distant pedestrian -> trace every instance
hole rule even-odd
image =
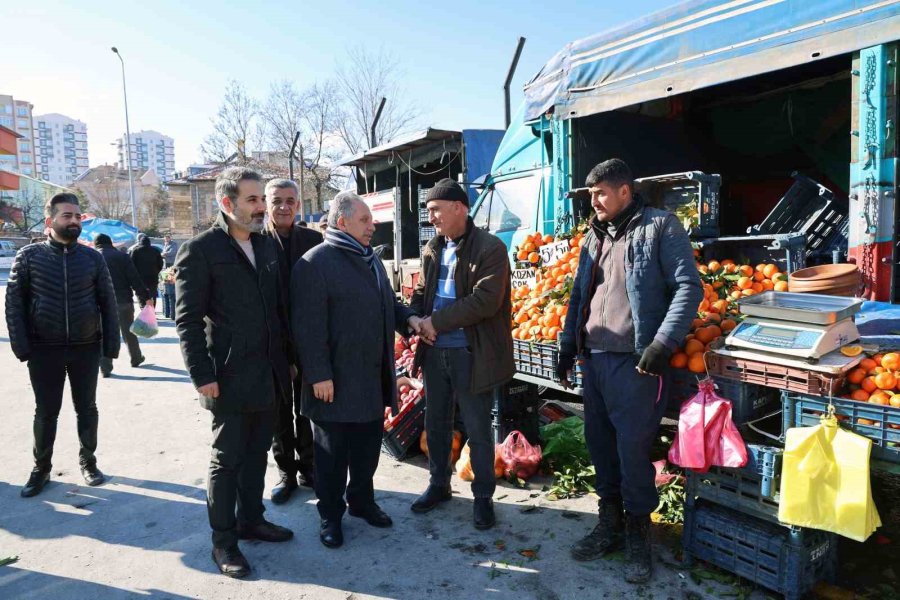
[[[328,227],[328,216],[329,215],[325,214],[320,219],[317,226],[320,231],[324,233]]]
[[[161,272],[163,291],[163,316],[170,319],[175,319],[175,305],[176,301],[175,286],[175,274],[176,268],[172,266]]]
[[[469,440],[474,478],[472,485],[474,527],[487,530],[496,523],[492,497],[495,491],[494,450],[491,413],[495,388],[511,379],[514,374],[511,331],[510,272],[506,247],[498,238],[477,227],[468,215],[468,194],[452,179],[444,178],[429,190],[426,197],[428,216],[438,235],[429,241],[423,253],[422,273],[411,300],[411,309],[424,319],[418,326],[423,342],[417,349],[413,372],[422,366],[427,404],[425,420],[429,458],[430,481],[426,490],[411,506],[412,512],[425,513],[451,497],[451,465],[449,460],[454,422],[454,407],[458,405]]]
[[[282,301],[278,255],[273,241],[263,233],[266,208],[262,180],[256,171],[239,167],[226,168],[216,180],[215,191],[221,210],[211,228],[181,245],[176,261],[176,325],[187,370],[200,396],[200,405],[211,412],[213,437],[207,494],[208,519],[212,530],[213,558],[221,573],[231,577],[245,577],[251,568],[237,545],[240,538],[282,543],[293,537],[292,531],[264,520],[263,494],[268,451],[272,443],[275,421],[275,406],[290,394],[290,376],[286,356],[289,351],[285,335],[289,327]]]
[[[80,445],[79,464],[86,483],[95,487],[106,479],[97,466],[96,456],[98,425],[96,393],[100,357],[115,359],[118,355],[120,347],[116,297],[107,267],[100,253],[77,242],[81,229],[81,217],[78,199],[74,194],[60,193],[53,196],[45,207],[45,226],[51,231],[47,242],[26,246],[18,251],[11,269],[6,292],[6,318],[12,350],[18,359],[27,362],[36,404],[33,429],[35,466],[28,481],[20,493],[24,498],[39,494],[50,478],[52,456],[65,382],[68,377],[77,417],[77,428]]]
[[[162,251],[162,255],[164,260],[164,266],[168,268],[174,265],[178,248],[178,245],[172,240],[171,235],[167,234],[164,237],[164,243]]]
[[[296,355],[287,357],[290,364],[294,364],[296,374],[293,381],[293,393],[283,402],[276,406],[277,421],[272,451],[280,475],[278,484],[271,492],[272,503],[279,504],[286,502],[299,485],[314,487],[313,438],[310,421],[300,413],[301,376],[296,366]],[[305,253],[322,242],[323,238],[320,233],[294,224],[298,206],[299,189],[296,183],[287,179],[273,179],[266,184],[265,193],[268,213],[269,234],[275,242],[278,251],[283,298],[290,318],[290,280],[292,268]]]
[[[370,244],[375,227],[370,208],[353,192],[342,192],[333,201],[324,243],[308,252],[294,265],[291,282],[292,324],[302,372],[301,412],[312,421],[315,445],[315,487],[320,518],[320,540],[326,547],[335,548],[343,544],[342,518],[345,510],[375,527],[390,527],[393,521],[375,502],[373,478],[379,462],[385,406],[397,412],[397,395],[393,348],[395,328],[405,334],[412,312],[397,301],[381,261],[375,256]]]
[[[152,246],[150,238],[146,234],[140,233],[138,236],[137,246],[132,248],[129,253],[135,266],[150,294],[150,299],[156,299],[158,295],[159,275],[164,266],[162,254],[159,249]]]
[[[134,293],[142,305],[150,300],[149,292],[140,277],[133,263],[128,256],[117,250],[113,246],[111,238],[105,234],[99,234],[94,241],[95,247],[101,254],[105,260],[111,278],[117,301],[119,326],[128,349],[132,367],[136,367],[143,363],[145,359],[141,352],[137,337],[129,330],[134,320]],[[109,377],[113,369],[113,360],[108,358],[101,358],[100,365],[101,372],[104,377]]]

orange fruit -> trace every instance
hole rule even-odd
[[[716,312],[714,313],[723,313],[727,310],[728,306],[728,302],[725,300],[718,300],[712,303],[711,308]],[[718,314],[716,314],[714,318],[720,318]],[[712,314],[709,316],[712,317]]]
[[[743,290],[750,289],[753,283],[752,277],[745,276],[738,279],[736,283],[738,289]]]
[[[689,358],[688,355],[683,352],[677,352],[672,355],[670,362],[670,366],[674,368],[683,368],[687,367]]]
[[[871,395],[868,400],[869,403],[877,404],[886,406],[890,404],[890,396],[887,392],[879,391],[872,394]]]
[[[761,282],[766,278],[763,272],[761,271],[756,271],[753,276],[754,281],[757,282]]]
[[[761,263],[755,266],[755,272],[763,272],[766,266],[766,264]]]
[[[721,271],[722,265],[718,261],[712,260],[714,261],[709,262],[707,266],[708,269],[710,273],[717,273],[720,269]]]
[[[850,371],[847,376],[847,380],[849,383],[858,385],[864,380],[867,374],[865,370],[860,368],[857,368]]]
[[[532,263],[532,264],[536,264],[538,263],[540,259],[540,255],[536,252],[532,251],[528,256],[528,261]]]
[[[752,277],[754,271],[752,267],[748,265],[742,265],[738,268],[738,272],[743,276],[748,277]]]
[[[754,292],[758,293],[762,293],[765,289],[764,285],[761,282],[757,281],[752,284],[751,288]],[[774,289],[774,284],[773,287]]]
[[[691,339],[686,342],[685,346],[684,351],[686,355],[691,356],[703,352],[705,347],[705,343],[697,339]]]
[[[857,421],[858,424],[872,426],[879,426],[875,421],[868,419],[862,418],[858,418]]]
[[[861,389],[855,391],[851,393],[851,399],[858,401],[867,402],[870,396],[869,393]]]
[[[789,291],[788,290],[788,283],[785,281],[777,281],[774,285],[774,291],[783,292]]]
[[[895,408],[900,408],[900,394],[894,394],[890,396],[889,401],[890,406],[894,407]]]
[[[698,329],[704,326],[706,322],[703,319],[697,318],[692,321],[692,324],[691,329],[694,330]]]
[[[712,324],[707,326],[706,330],[710,333],[712,339],[714,340],[722,335],[722,329],[718,325]]]
[[[714,339],[713,331],[708,327],[704,327],[699,329],[695,332],[696,339],[701,342],[705,345]]]
[[[870,394],[878,389],[879,389],[874,376],[866,376],[861,383],[862,390],[866,391]]]
[[[751,296],[757,293],[755,290],[751,289],[745,289],[741,291],[742,296]]]
[[[871,358],[865,358],[859,363],[859,367],[863,369],[867,372],[871,371],[874,368],[879,365]]]
[[[878,353],[874,355],[873,354],[872,359],[878,364],[876,365],[882,366],[882,362],[884,355],[884,353]]]
[[[526,252],[530,253],[536,250],[536,245],[531,241],[527,241],[521,245],[521,249]]]
[[[879,389],[884,390],[891,390],[895,388],[897,384],[897,379],[892,373],[888,372],[884,372],[876,375],[875,378],[875,382]]]
[[[775,284],[775,283],[768,279],[767,279],[761,282],[764,290],[765,291],[769,291],[774,290]]]
[[[724,266],[735,266],[735,262],[731,259],[725,259],[720,262]]]
[[[890,371],[900,370],[900,353],[892,352],[884,355],[880,362],[881,366]]]
[[[737,326],[737,322],[734,320],[729,318],[723,320],[720,325],[721,328],[724,334],[731,331]]]
[[[779,272],[777,266],[773,264],[767,264],[763,269],[763,273],[766,278],[771,278]]]
[[[543,236],[542,240],[543,244],[548,244],[554,241],[554,239],[552,235],[547,234]]]
[[[689,357],[688,364],[688,368],[691,372],[696,373],[704,373],[706,370],[706,368],[702,353],[697,353]]]

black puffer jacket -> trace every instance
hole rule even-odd
[[[117,359],[120,345],[117,304],[109,272],[101,255],[94,250],[76,243],[65,245],[52,240],[26,246],[18,251],[11,270],[6,292],[5,310],[11,345],[15,356],[23,361],[29,358],[35,345],[75,345],[95,343],[102,340],[103,356]]]

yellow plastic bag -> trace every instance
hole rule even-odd
[[[869,463],[872,442],[867,438],[839,428],[834,415],[822,416],[821,424],[813,427],[791,428],[786,433],[781,480],[781,492],[778,517],[783,523],[829,531],[862,542],[882,524],[871,494]]]

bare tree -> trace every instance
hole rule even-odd
[[[16,215],[17,220],[17,224],[24,233],[29,230],[36,224],[44,220],[44,207],[50,196],[49,192],[37,188],[32,186],[23,186],[16,196],[10,200],[10,204],[19,209],[19,214]]]
[[[169,216],[171,201],[168,192],[162,185],[156,187],[153,191],[147,194],[142,204],[145,211],[146,228],[158,229],[161,221],[165,221]]]
[[[259,140],[258,116],[259,112],[258,102],[248,94],[242,83],[235,80],[229,80],[217,116],[211,119],[213,126],[213,132],[205,138],[201,146],[201,152],[207,161],[223,162],[236,153],[241,161],[245,161],[250,152],[248,146],[254,146]]]
[[[382,96],[388,99],[376,129],[376,145],[384,143],[414,128],[422,114],[417,105],[408,100],[409,96],[401,83],[404,73],[397,58],[383,49],[374,52],[360,45],[348,51],[347,62],[338,67],[336,76],[337,86],[343,101],[341,117],[337,121],[339,134],[350,153],[355,154],[371,147],[370,130]]]
[[[310,87],[304,94],[304,104],[305,108],[302,121],[302,140],[304,152],[304,163],[303,167],[304,179],[312,184],[315,192],[315,204],[318,209],[324,206],[324,193],[327,186],[333,183],[336,173],[336,164],[344,152],[341,135],[339,134],[341,117],[339,84],[333,80],[327,80]]]
[[[288,153],[292,145],[295,133],[300,130],[303,124],[306,108],[304,95],[297,91],[292,81],[282,80],[272,84],[265,102],[261,107],[260,112],[261,121],[269,149],[278,152]]]
[[[89,180],[85,178],[75,183],[75,187],[81,190],[88,200],[89,210],[101,218],[130,221],[131,213],[130,197],[127,179],[124,179],[116,174],[100,176]]]

